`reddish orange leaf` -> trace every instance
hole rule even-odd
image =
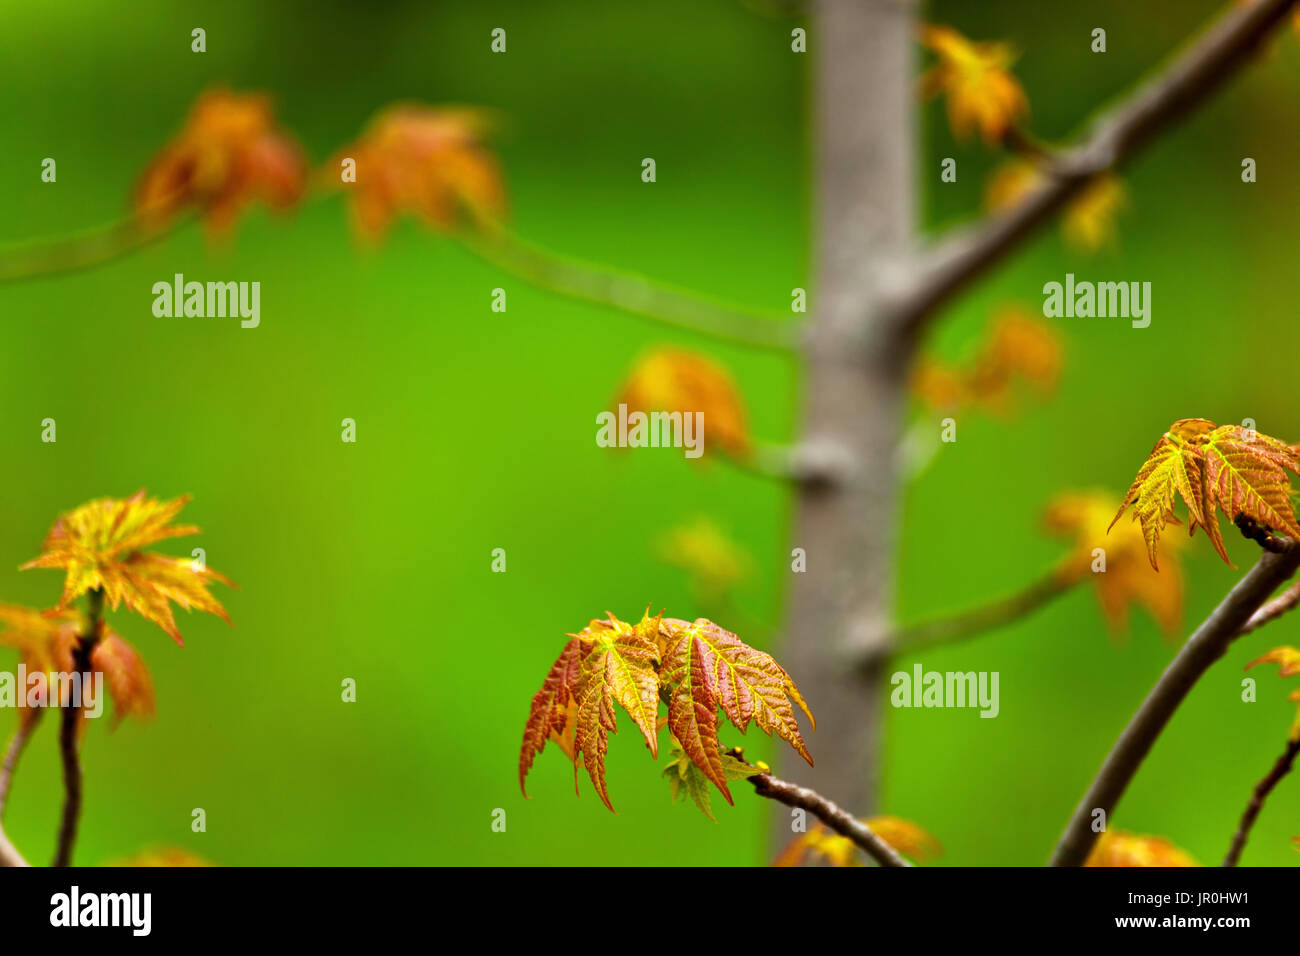
[[[1060,573],[1072,580],[1090,579],[1094,586],[1106,621],[1112,634],[1122,634],[1128,630],[1128,608],[1134,604],[1145,606],[1167,637],[1177,636],[1181,629],[1184,592],[1183,570],[1177,558],[1185,542],[1179,537],[1166,537],[1158,544],[1164,570],[1156,572],[1148,561],[1146,544],[1139,528],[1133,524],[1121,525],[1108,537],[1107,533],[1116,505],[1113,495],[1097,491],[1066,492],[1055,497],[1044,513],[1044,526],[1053,533],[1074,535],[1075,548],[1060,566]],[[1104,553],[1105,571],[1097,570],[1098,548]]]
[[[990,337],[967,374],[967,389],[973,401],[998,410],[1004,408],[1012,381],[1018,377],[1027,381],[1042,394],[1048,394],[1056,387],[1061,367],[1061,347],[1058,335],[1049,325],[1020,307],[1002,308],[995,317]]]
[[[133,647],[113,631],[107,629],[92,651],[90,660],[93,672],[102,672],[114,704],[113,726],[117,725],[124,718],[129,716],[141,718],[152,717],[155,711],[155,698],[151,676],[141,657]]]
[[[542,687],[534,697],[525,729],[519,764],[519,775],[521,790],[527,797],[525,779],[533,764],[535,756],[541,753],[547,741],[557,736],[562,738],[573,719],[579,673],[583,659],[591,651],[591,645],[575,635],[566,645],[545,679]],[[572,745],[565,750],[572,760]]]
[[[781,735],[811,765],[813,761],[803,741],[794,712],[794,705],[800,706],[815,730],[815,721],[789,675],[770,656],[743,643],[735,635],[702,618],[692,623],[667,618],[668,641],[660,676],[661,682],[674,688],[669,703],[669,727],[692,759],[730,802],[731,797],[723,774],[717,737],[716,711],[720,706],[730,721],[743,733],[752,719],[765,733]]]
[[[686,350],[667,348],[650,352],[639,361],[625,382],[616,400],[620,404],[626,404],[629,410],[649,414],[655,412],[689,414],[700,413],[703,419],[705,453],[714,448],[736,459],[748,459],[752,449],[745,408],[740,394],[730,374],[718,364]]]
[[[29,675],[41,674],[45,682],[42,694],[48,702],[53,675],[70,674],[75,668],[74,651],[86,626],[83,616],[75,610],[41,612],[20,606],[0,604],[0,645],[15,646]],[[91,673],[103,673],[108,694],[114,703],[114,727],[126,716],[145,718],[154,714],[154,695],[152,681],[147,668],[137,652],[109,627],[101,625],[101,635],[91,654],[90,663]],[[38,716],[32,708],[20,708],[20,720],[26,723]]]
[[[269,98],[261,95],[242,95],[219,89],[203,93],[196,102],[180,134],[159,153],[146,170],[135,192],[135,207],[143,218],[156,222],[169,220],[184,207],[194,206],[201,212],[209,229],[217,233],[228,231],[244,207],[257,198],[277,209],[286,209],[298,201],[305,185],[306,165],[296,144],[274,126]]]
[[[482,145],[490,123],[486,111],[466,109],[439,109],[417,104],[399,104],[386,109],[373,120],[359,141],[344,149],[338,158],[352,158],[356,165],[356,182],[344,185],[350,191],[353,219],[360,234],[371,240],[382,239],[399,213],[409,212],[436,229],[449,232],[464,223],[483,229],[501,220],[506,212],[506,193],[497,161]],[[325,172],[333,184],[340,184],[339,162]]]
[[[964,366],[951,366],[933,358],[921,358],[913,371],[911,386],[913,394],[930,407],[942,411],[957,410],[968,405],[979,406],[996,413],[1006,413],[1011,407],[1012,386],[1019,380],[1027,381],[1041,394],[1046,395],[1055,389],[1062,364],[1060,339],[1053,328],[1018,305],[1000,308],[994,317],[990,330],[973,359]]]
[[[41,675],[37,693],[48,703],[51,675],[70,672],[73,666],[73,651],[83,626],[80,614],[74,610],[44,612],[16,605],[0,604],[0,644],[18,649],[20,663],[30,675]],[[41,716],[40,708],[19,707],[19,725],[26,728]]]
[[[813,724],[809,708],[789,675],[768,655],[747,646],[733,634],[702,618],[691,622],[648,615],[648,609],[634,626],[610,614],[603,620],[594,620],[568,643],[533,700],[525,729],[519,764],[521,791],[535,757],[553,739],[574,762],[575,787],[579,766],[585,766],[601,800],[612,810],[604,776],[609,733],[617,731],[615,704],[631,715],[653,757],[658,755],[657,731],[666,725],[690,762],[731,801],[726,782],[756,772],[725,756],[717,735],[718,709],[743,733],[751,722],[786,739],[811,764],[793,709],[797,705]],[[679,765],[675,778],[708,814],[707,800],[700,800],[697,776]],[[668,700],[667,722],[658,719],[659,701]]]

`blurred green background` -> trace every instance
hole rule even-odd
[[[86,806],[77,861],[99,864],[166,843],[222,864],[756,864],[765,861],[763,804],[743,791],[715,824],[669,795],[625,718],[609,752],[611,815],[552,747],[538,759],[526,802],[516,786],[517,749],[529,702],[568,632],[607,609],[628,618],[650,603],[686,618],[702,613],[683,574],[655,556],[656,537],[685,518],[708,514],[752,554],[757,570],[736,596],[766,648],[789,582],[789,495],[768,481],[669,452],[614,455],[594,445],[594,419],[643,350],[673,340],[715,356],[736,374],[759,438],[786,440],[797,417],[798,370],[782,358],[725,348],[527,287],[408,222],[377,249],[359,244],[338,198],[309,204],[286,222],[254,210],[222,248],[191,227],[131,258],[88,273],[0,288],[0,428],[5,474],[0,521],[0,599],[48,606],[61,586],[55,572],[20,572],[57,513],[97,496],[194,494],[185,515],[205,531],[162,550],[200,547],[241,589],[219,592],[237,626],[181,614],[186,649],[122,611],[112,621],[149,659],[159,694],[154,723],[92,727],[86,747]],[[397,99],[491,105],[510,118],[500,145],[518,232],[555,250],[624,267],[774,314],[787,310],[792,287],[809,285],[809,58],[789,52],[790,20],[718,0],[629,3],[170,3],[1,4],[3,243],[79,229],[120,216],[136,176],[210,84],[273,93],[281,120],[318,163],[355,136],[375,110]],[[1062,488],[1098,486],[1121,492],[1170,420],[1196,415],[1300,439],[1287,362],[1299,343],[1294,292],[1298,42],[1289,32],[1240,80],[1125,171],[1131,199],[1115,249],[1088,257],[1067,249],[1053,228],[954,307],[929,349],[949,359],[970,354],[1000,303],[1041,304],[1041,284],[1064,275],[1153,282],[1153,324],[1143,331],[1116,320],[1059,320],[1067,361],[1059,394],[1004,419],[965,415],[959,438],[906,490],[898,598],[905,621],[960,609],[1026,585],[1064,552],[1037,529],[1042,506]],[[926,668],[1000,671],[1001,716],[983,721],[972,711],[890,711],[881,809],[920,822],[947,846],[942,864],[1041,864],[1108,747],[1174,651],[1140,611],[1124,644],[1108,638],[1093,594],[1082,589],[1012,628],[924,657]],[[1240,702],[1241,665],[1275,643],[1300,643],[1296,617],[1242,641],[1189,697],[1122,802],[1112,825],[1167,836],[1205,863],[1219,860],[1253,785],[1279,753],[1293,709],[1273,671],[1259,673],[1259,703]],[[1036,132],[1051,139],[1082,128],[1093,105],[1121,93],[1220,7],[1212,2],[1005,3],[930,3],[924,15],[978,38],[1014,41]],[[950,139],[939,104],[923,106],[922,177],[927,224],[936,231],[976,212],[995,153]],[[38,862],[51,852],[61,797],[54,728],[46,722],[21,766],[4,826],[17,845]],[[151,285],[178,272],[194,279],[262,281],[262,327],[248,332],[230,320],[154,318]],[[1296,863],[1288,838],[1300,832],[1300,781],[1285,780],[1269,803],[1244,854],[1247,864]],[[1189,550],[1187,621],[1199,620],[1237,578],[1198,536]],[[943,156],[959,158],[958,183],[938,182]],[[508,54],[489,53],[489,31],[507,28]],[[1240,183],[1241,157],[1258,160],[1259,183]],[[43,157],[57,158],[57,185],[38,181]],[[1093,27],[1108,29],[1108,53],[1088,51]],[[43,418],[58,420],[58,444],[40,443]],[[509,312],[489,311],[495,286],[508,289]],[[658,183],[639,181],[644,156],[658,161]],[[189,52],[193,27],[207,29],[207,53]],[[342,418],[357,420],[357,444],[340,442]],[[357,680],[358,702],[340,703],[340,681]],[[508,573],[489,572],[495,547],[507,549]],[[207,833],[189,831],[194,807],[207,810]],[[769,755],[768,740],[751,733],[751,755]],[[1255,546],[1229,540],[1239,567]],[[507,832],[492,832],[493,809],[506,810]]]

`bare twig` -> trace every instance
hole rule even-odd
[[[1222,863],[1224,867],[1236,866],[1243,850],[1251,829],[1268,796],[1283,777],[1289,773],[1296,757],[1300,752],[1300,737],[1289,740],[1286,748],[1268,775],[1259,782],[1254,789],[1252,796],[1243,814],[1231,845]]]
[[[42,714],[41,710],[33,710],[28,719],[20,723],[6,750],[2,765],[0,765],[0,821],[2,821],[15,769],[29,739]],[[0,824],[0,867],[26,867],[30,865],[9,840]]]
[[[911,865],[865,824],[855,818],[836,804],[812,790],[764,773],[748,778],[758,795],[772,799],[791,807],[803,809],[814,814],[828,827],[851,840],[882,866],[907,867]]]
[[[7,837],[0,825],[0,868],[11,867],[28,867],[31,866]]]
[[[727,342],[759,348],[793,352],[801,344],[801,323],[774,318],[758,317],[701,296],[635,275],[561,257],[528,243],[496,226],[462,236],[463,246],[487,262],[534,285],[558,294],[605,306]]]
[[[82,770],[80,765],[78,740],[82,718],[82,700],[68,700],[61,702],[60,744],[65,791],[65,799],[58,838],[58,844],[53,866],[65,867],[70,865],[75,844],[82,802]],[[82,675],[83,681],[91,672],[91,655],[100,638],[104,595],[102,589],[96,588],[87,593],[87,626],[73,653],[73,673]],[[83,683],[83,701],[85,691]]]
[[[891,655],[902,654],[959,641],[1011,623],[1034,612],[1070,590],[1083,578],[1074,566],[1061,565],[1032,583],[1021,591],[994,602],[947,617],[931,620],[902,628],[887,641],[879,643]],[[862,660],[864,666],[875,662],[870,660]]]
[[[1098,835],[1092,828],[1094,811],[1101,809],[1109,817],[1154,743],[1198,678],[1223,655],[1241,632],[1242,627],[1278,586],[1291,577],[1300,565],[1300,548],[1288,539],[1279,539],[1282,551],[1263,553],[1257,563],[1236,585],[1193,634],[1165,670],[1114,745],[1066,827],[1050,861],[1054,866],[1078,866],[1086,859]]]
[[[0,820],[3,819],[14,774],[19,760],[29,740],[43,713],[43,709],[35,708],[26,712],[26,718],[21,720],[6,750],[0,770]]]
[[[121,258],[171,234],[185,219],[177,217],[164,225],[150,226],[144,218],[131,216],[123,220],[78,234],[0,248],[0,283],[65,274],[86,270]]]
[[[1045,161],[1045,182],[1014,207],[946,239],[922,260],[917,277],[893,303],[900,334],[912,337],[921,331],[938,306],[1007,254],[1100,174],[1113,169],[1153,136],[1219,87],[1259,46],[1262,40],[1278,25],[1298,0],[1260,0],[1249,6],[1235,6],[1223,15],[1190,47],[1151,80],[1093,125],[1093,131],[1082,143]]]
[[[1240,634],[1245,635],[1261,627],[1295,608],[1300,602],[1300,582],[1298,582],[1262,606],[1254,613],[1242,628]]]

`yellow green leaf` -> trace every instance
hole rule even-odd
[[[158,625],[181,646],[184,646],[169,603],[213,614],[231,623],[223,607],[207,590],[212,581],[234,586],[228,578],[187,558],[177,558],[140,550],[147,545],[170,538],[197,534],[198,526],[169,523],[189,500],[187,495],[167,502],[146,497],[143,489],[127,499],[96,499],[61,516],[47,535],[41,555],[20,567],[65,569],[65,585],[57,609],[63,609],[88,591],[101,589],[110,607],[116,609],[121,603]]]
[[[1101,834],[1084,864],[1085,867],[1194,867],[1199,865],[1191,856],[1162,837],[1139,835],[1117,830],[1107,830]]]
[[[1157,567],[1156,542],[1167,521],[1178,522],[1173,510],[1175,497],[1181,497],[1189,510],[1189,533],[1202,526],[1222,559],[1229,563],[1217,519],[1217,509],[1222,509],[1233,522],[1246,517],[1269,530],[1281,532],[1300,540],[1300,530],[1291,503],[1292,490],[1287,472],[1300,474],[1300,455],[1293,446],[1239,425],[1219,426],[1205,419],[1178,420],[1157,442],[1129,490],[1114,520],[1133,505],[1135,517],[1141,524],[1152,567]]]
[[[623,708],[641,731],[652,756],[657,756],[656,729],[659,685],[655,667],[659,662],[658,646],[646,637],[643,631],[617,619],[611,614],[609,618],[610,626],[589,629],[594,643],[580,666],[576,692],[577,704],[574,750],[576,779],[577,759],[581,758],[602,801],[612,812],[605,781],[605,761],[609,733],[617,730],[614,703]]]
[[[1019,118],[1028,112],[1028,104],[1022,89],[1009,70],[1016,57],[1009,45],[1001,43],[973,42],[948,26],[924,25],[920,41],[937,55],[937,63],[922,79],[922,95],[945,94],[950,123],[954,137],[965,139],[973,128],[978,128],[987,143],[999,143]]]

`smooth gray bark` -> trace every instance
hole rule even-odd
[[[813,10],[809,52],[815,58],[816,232],[817,279],[805,366],[802,441],[845,450],[848,467],[834,482],[802,484],[797,494],[792,545],[806,550],[807,571],[794,574],[785,642],[779,656],[813,706],[819,729],[808,742],[817,766],[799,771],[801,781],[860,817],[876,807],[884,682],[854,666],[864,647],[887,633],[892,614],[898,487],[895,451],[899,444],[911,347],[889,332],[880,306],[906,277],[915,239],[914,65],[915,33],[914,5],[904,0],[823,0]],[[790,816],[781,812],[774,832],[780,844],[790,839]]]

